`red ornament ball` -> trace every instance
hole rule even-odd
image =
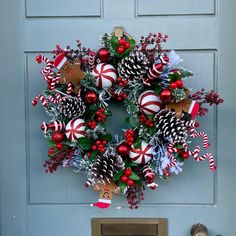
[[[64,133],[63,133],[59,131],[55,131],[57,132],[53,132],[52,135],[52,141],[57,144],[57,143],[61,143],[64,139]]]
[[[189,156],[188,151],[184,152],[182,154],[183,159],[187,159]]]
[[[177,82],[171,82],[170,85],[171,90],[172,89],[176,89],[178,86],[177,87]]]
[[[119,41],[119,45],[120,45],[124,46],[127,42],[126,41],[124,38],[120,38]]]
[[[124,46],[125,50],[126,49],[130,48],[130,43],[126,42]]]
[[[163,89],[160,94],[160,98],[162,101],[163,102],[168,103],[166,102],[170,102],[172,98],[172,94],[170,90],[166,89]]]
[[[100,49],[99,50],[97,56],[100,60],[102,62],[107,62],[110,55],[110,53],[106,48],[102,48]]]
[[[121,182],[126,183],[128,181],[128,177],[126,175],[122,175],[121,180]]]
[[[129,154],[130,148],[127,144],[123,143],[119,144],[116,148],[117,153],[122,156],[128,156]]]
[[[87,103],[96,103],[98,101],[98,97],[97,93],[92,91],[88,91],[85,96],[85,99]]]
[[[132,170],[129,168],[127,168],[127,170],[126,168],[124,172],[125,176],[130,176],[132,174]]]
[[[183,88],[183,84],[182,80],[178,80],[175,82],[178,88]]]

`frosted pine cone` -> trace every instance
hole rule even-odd
[[[117,173],[120,169],[119,161],[116,156],[108,156],[110,157],[104,156],[97,156],[97,158],[93,163],[89,172],[90,172],[89,174],[91,177],[91,179],[95,179],[96,182],[100,183],[111,182],[115,173]]]
[[[64,96],[59,104],[59,110],[60,112],[63,116],[68,118],[71,119],[73,118],[82,116],[85,110],[85,107],[83,102],[81,99],[81,98],[69,96]]]
[[[175,143],[182,142],[186,139],[187,135],[187,129],[183,121],[180,119],[176,117],[175,111],[169,110],[162,110],[155,116],[155,120],[156,126],[160,134],[170,142]]]
[[[146,56],[141,52],[137,50],[132,52],[131,52],[129,56],[125,58],[119,63],[118,68],[119,75],[124,78],[131,80],[136,79],[142,79],[145,74],[147,73],[148,69],[148,60]]]

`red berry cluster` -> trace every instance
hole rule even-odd
[[[120,38],[119,41],[119,45],[117,49],[117,52],[120,54],[124,53],[126,50],[126,49],[130,48],[130,44],[123,38]]]
[[[125,142],[126,143],[131,146],[133,144],[135,140],[135,132],[131,129],[129,129],[125,131],[124,135],[126,139]]]
[[[112,96],[113,98],[118,101],[122,101],[126,99],[128,95],[125,93],[121,91],[119,94],[115,94],[115,92]]]
[[[169,87],[171,88],[169,89],[183,88],[183,84],[182,80],[177,80],[173,82],[171,82]]]
[[[105,108],[101,107],[103,108],[98,109],[95,113],[96,114],[96,118],[97,122],[103,121],[105,124],[106,121]]]
[[[182,156],[183,159],[187,159],[189,156],[188,150],[186,151],[181,150],[183,149],[178,149],[178,153]]]
[[[145,124],[147,126],[151,128],[154,126],[154,123],[143,114],[142,113],[139,117],[139,118],[141,124]]]
[[[122,87],[128,84],[128,80],[126,79],[124,80],[120,77],[118,77],[116,81],[119,86]]]
[[[105,152],[105,146],[107,143],[107,141],[105,140],[97,140],[91,148],[93,152],[94,151],[97,150],[102,153]]]
[[[97,125],[95,120],[92,120],[88,122],[88,126],[92,129],[95,129],[96,125]]]
[[[132,170],[130,168],[126,168],[122,176],[121,175],[121,180],[123,183],[127,183],[129,187],[130,186],[134,186],[135,184],[134,180],[129,178],[129,177],[132,173]]]

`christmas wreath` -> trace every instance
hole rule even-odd
[[[206,133],[197,131],[199,124],[195,119],[196,115],[204,116],[208,111],[203,104],[218,105],[224,101],[215,90],[207,92],[203,89],[191,94],[189,89],[185,87],[184,81],[192,76],[192,72],[179,66],[182,61],[175,51],[162,48],[168,37],[160,33],[156,34],[151,33],[146,37],[142,36],[138,44],[126,33],[115,32],[111,34],[105,33],[101,38],[101,48],[97,51],[82,47],[80,41],[77,41],[77,49],[72,49],[69,45],[64,49],[57,45],[52,60],[42,55],[35,57],[38,64],[43,62],[47,65],[40,71],[48,86],[42,93],[33,99],[32,104],[36,105],[40,100],[50,120],[48,123],[43,122],[41,128],[49,145],[48,153],[49,159],[45,161],[44,165],[46,173],[53,173],[59,166],[76,168],[77,172],[82,172],[88,177],[84,187],[91,187],[100,192],[98,203],[90,204],[101,208],[106,208],[110,206],[113,193],[119,193],[126,196],[130,208],[137,208],[137,204],[143,199],[145,188],[155,189],[159,179],[166,179],[173,173],[177,174],[182,171],[183,164],[191,156],[197,161],[208,159],[211,171],[216,169],[213,155],[208,152],[203,155],[199,155],[200,147],[196,146],[193,150],[189,150],[187,144],[193,139],[199,137],[203,139],[203,149],[209,149],[208,137]],[[122,137],[108,133],[106,120],[112,115],[108,104],[111,99],[123,104],[129,116],[125,119],[129,128],[125,130]]]

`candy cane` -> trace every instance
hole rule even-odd
[[[149,166],[150,165],[145,165],[143,168],[144,177],[148,182],[147,186],[151,188],[153,191],[158,185],[154,182],[155,174],[151,169]]]
[[[199,123],[198,122],[194,120],[189,120],[191,121],[187,121],[184,123],[186,127],[191,128],[198,128],[199,127]]]
[[[94,51],[90,51],[89,56],[89,64],[92,69],[94,68],[95,64],[94,65],[95,59],[95,52]]]
[[[41,100],[43,106],[45,107],[49,104],[48,103],[44,98],[43,95],[39,95],[35,97],[32,101],[32,105],[35,106],[36,106],[39,100]]]
[[[203,147],[206,151],[210,146],[210,143],[208,143],[208,137],[206,133],[204,132],[196,132],[194,128],[190,129],[190,137],[194,138],[201,137],[203,138]]]
[[[50,80],[48,80],[48,90],[53,91],[55,91],[56,85],[56,79],[54,78]]]
[[[165,168],[164,170],[163,168],[163,174],[168,177],[171,175],[169,171]]]
[[[88,180],[84,185],[85,188],[87,188],[91,186],[92,185],[94,185],[94,179],[88,179]]]
[[[68,83],[67,86],[66,94],[67,92],[67,94],[71,94],[71,93],[73,90],[72,83]]]
[[[39,55],[34,59],[40,64],[44,61],[46,63],[46,67],[42,70],[41,69],[41,73],[45,75],[48,74],[49,70],[54,67],[54,62],[49,60],[48,58],[40,54],[41,55]]]
[[[198,156],[198,155],[200,151],[200,147],[198,146],[196,146],[193,152],[189,151],[189,155],[192,155],[196,161],[202,161],[206,159],[209,159],[209,163],[210,169],[214,171],[215,169],[216,171],[215,161],[213,155],[211,153],[207,153],[201,156]]]

